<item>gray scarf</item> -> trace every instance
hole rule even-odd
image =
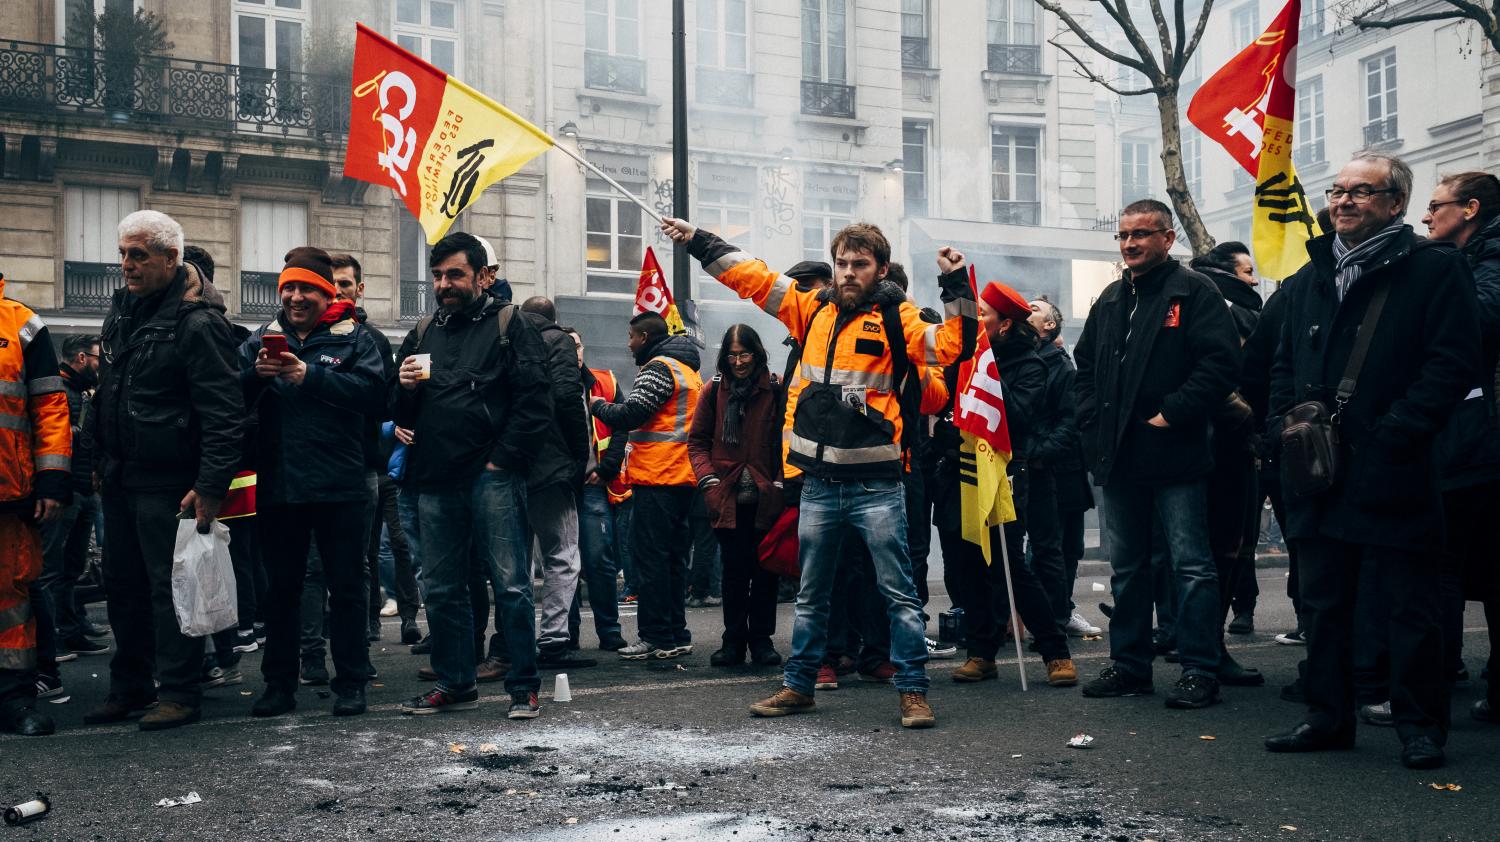
[[[1342,301],[1348,290],[1363,274],[1366,268],[1376,260],[1387,245],[1408,227],[1399,218],[1369,239],[1353,247],[1348,246],[1338,234],[1332,241],[1332,254],[1335,260],[1336,275],[1335,279],[1338,299]]]

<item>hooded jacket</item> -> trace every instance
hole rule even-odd
[[[1126,484],[1163,485],[1201,480],[1212,468],[1208,421],[1232,390],[1240,367],[1240,342],[1219,289],[1201,275],[1170,259],[1138,276],[1132,272],[1108,286],[1094,304],[1075,349],[1078,422],[1087,462],[1097,485]],[[1160,413],[1169,425],[1157,428],[1147,422]]]
[[[454,314],[440,311],[428,326],[419,343],[415,327],[407,334],[396,357],[403,360],[414,353],[432,354],[432,378],[419,383],[414,391],[395,385],[395,424],[414,431],[414,443],[407,451],[404,481],[420,490],[445,491],[467,486],[490,464],[526,477],[533,447],[553,422],[546,347],[534,325],[518,313],[510,319],[505,338],[501,338],[497,320],[504,302],[483,294]]]
[[[531,465],[528,477],[528,488],[535,489],[560,482],[576,485],[581,482],[590,451],[589,420],[575,341],[554,322],[536,313],[524,313],[525,317],[536,327],[546,347],[547,359],[547,374],[551,387],[553,418],[542,436],[532,446]]]
[[[1500,481],[1500,405],[1496,404],[1497,376],[1500,372],[1497,362],[1500,358],[1500,217],[1496,217],[1472,238],[1461,250],[1470,265],[1482,337],[1482,370],[1438,438],[1435,448],[1442,476],[1442,489],[1447,491]]]
[[[180,494],[189,489],[211,498],[223,499],[240,463],[242,418],[246,415],[235,355],[236,345],[220,292],[189,264],[183,264],[165,290],[139,300],[124,286],[115,292],[101,332],[101,368],[93,408],[86,418],[102,483],[127,490],[159,490]]]
[[[1332,233],[1311,240],[1307,246],[1311,260],[1284,285],[1287,312],[1272,370],[1270,409],[1271,434],[1279,436],[1282,417],[1296,404],[1314,399],[1331,403],[1376,284],[1389,283],[1389,292],[1353,395],[1343,410],[1338,430],[1344,456],[1339,483],[1323,494],[1310,498],[1286,497],[1286,536],[1291,539],[1324,538],[1428,553],[1442,544],[1444,528],[1433,443],[1460,401],[1478,383],[1481,357],[1479,319],[1467,262],[1454,248],[1422,239],[1407,226],[1374,257],[1341,301],[1336,294]]]
[[[1219,291],[1227,305],[1242,343],[1252,334],[1261,315],[1263,304],[1261,297],[1252,286],[1246,283],[1236,275],[1211,266],[1195,266],[1194,270],[1209,279]]]
[[[258,454],[257,505],[363,501],[368,498],[369,446],[363,433],[373,427],[377,432],[387,404],[385,369],[376,340],[352,312],[332,324],[318,324],[304,339],[286,329],[284,313],[254,332],[240,347],[240,375],[246,406],[258,420],[255,449]],[[284,334],[290,351],[308,366],[301,385],[293,385],[279,378],[261,378],[254,368],[266,334]]]
[[[74,493],[87,496],[93,493],[92,477],[95,468],[91,443],[82,433],[85,426],[86,415],[91,409],[89,402],[92,392],[98,384],[97,376],[89,370],[76,371],[66,362],[59,364],[59,374],[65,387],[73,442],[71,461],[71,485]]]

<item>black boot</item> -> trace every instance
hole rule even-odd
[[[1221,660],[1217,675],[1220,684],[1227,686],[1240,686],[1244,687],[1261,686],[1265,683],[1265,678],[1257,669],[1247,668],[1238,663],[1227,651],[1222,651]]]
[[[0,728],[24,736],[40,736],[54,734],[55,724],[50,716],[36,711],[33,699],[27,698],[23,700],[13,700],[0,705]]]

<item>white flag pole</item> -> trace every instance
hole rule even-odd
[[[1022,628],[1016,607],[1014,591],[1011,574],[1009,567],[1008,545],[1005,539],[1005,524],[1001,524],[999,528],[1000,544],[1005,582],[1017,658],[1020,681],[1023,692],[1028,691],[1021,641]],[[1005,481],[1009,482],[1008,476]]]
[[[567,155],[605,181],[638,206],[660,224],[663,220],[662,215],[654,210],[608,175],[581,156],[563,145],[554,141],[553,147]]]

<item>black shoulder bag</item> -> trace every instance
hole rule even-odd
[[[1340,451],[1339,428],[1342,411],[1352,397],[1389,290],[1389,279],[1383,278],[1378,280],[1359,329],[1342,377],[1337,388],[1332,412],[1323,401],[1307,401],[1297,404],[1284,417],[1281,462],[1283,488],[1293,497],[1308,498],[1324,493],[1334,486],[1340,478],[1342,463]]]

